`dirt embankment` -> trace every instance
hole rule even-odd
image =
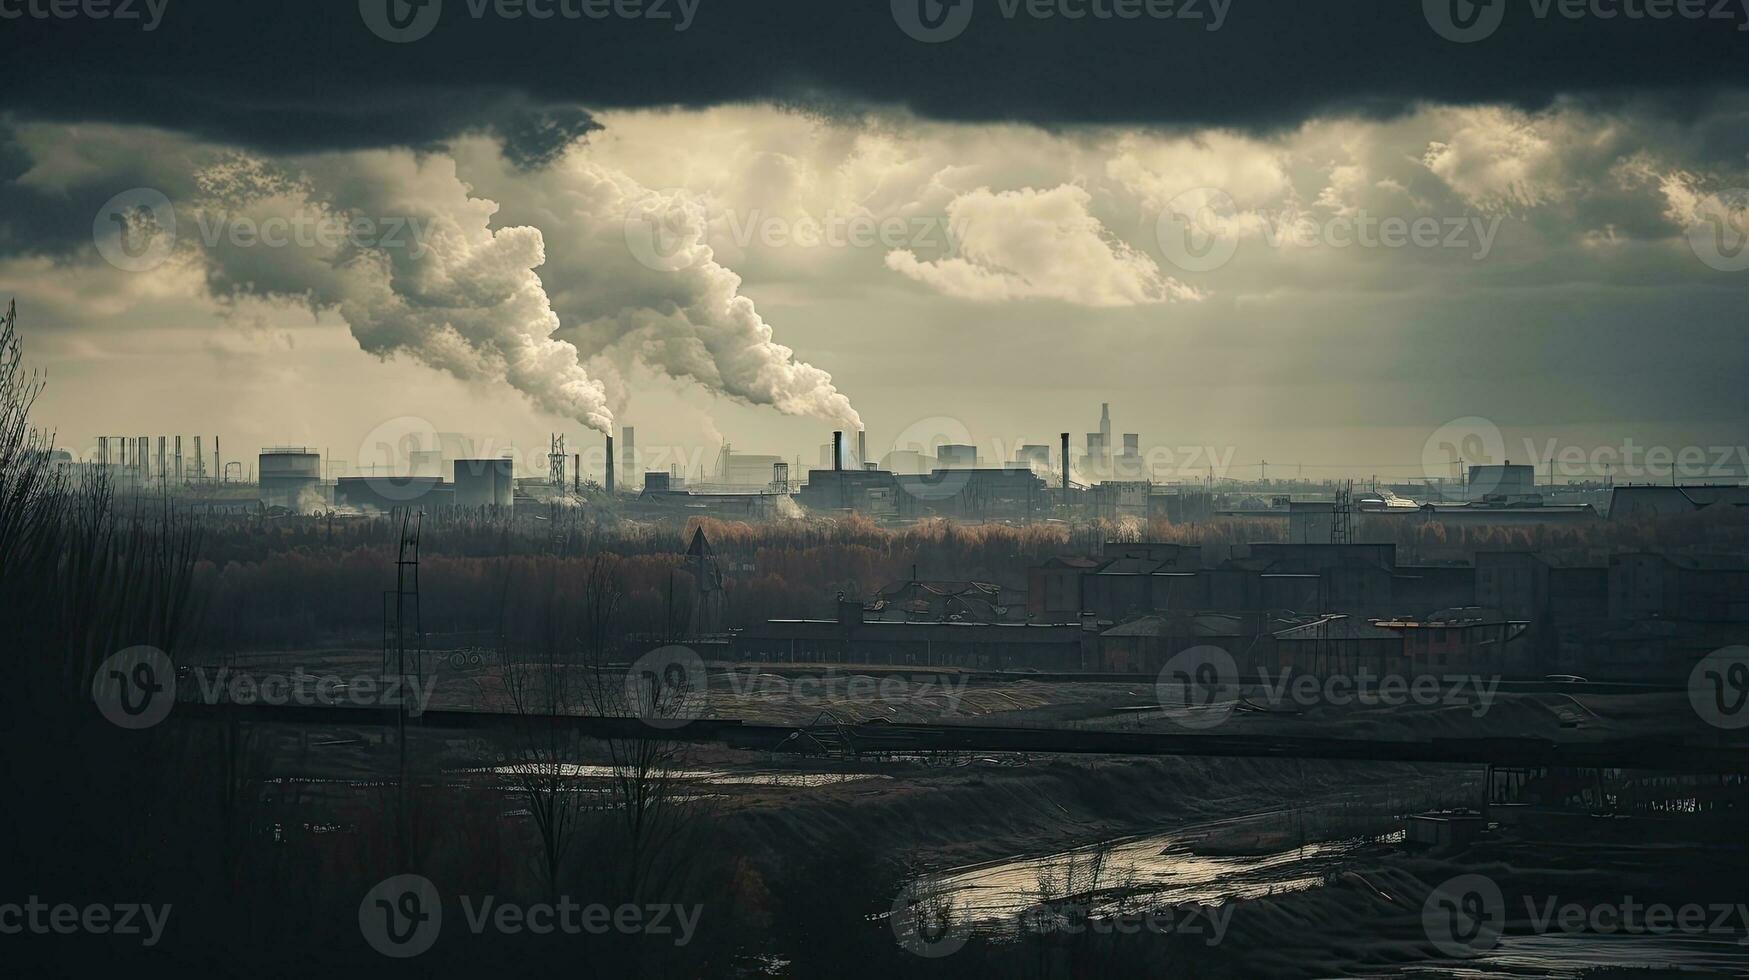
[[[832,848],[863,848],[928,867],[947,867],[1024,854],[1042,854],[1119,837],[1164,831],[1189,823],[1340,800],[1351,801],[1357,814],[1390,815],[1458,801],[1480,793],[1479,771],[1449,767],[1244,760],[1125,758],[1082,760],[1056,758],[1015,765],[992,759],[941,769],[912,768],[889,779],[855,781],[803,792],[735,799],[720,813],[721,830],[759,861],[780,865],[799,852]]]

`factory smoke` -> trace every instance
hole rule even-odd
[[[741,291],[742,277],[716,260],[708,241],[707,203],[690,192],[653,192],[625,174],[573,153],[535,175],[517,171],[517,178],[482,196],[449,155],[383,151],[297,159],[295,175],[258,159],[237,157],[201,172],[203,227],[247,217],[258,224],[276,216],[308,221],[313,213],[342,228],[361,217],[379,223],[369,238],[347,233],[334,249],[268,250],[236,247],[222,235],[206,237],[207,278],[215,294],[290,298],[341,314],[363,350],[383,357],[401,353],[467,380],[509,383],[540,408],[607,434],[628,393],[622,370],[633,360],[731,399],[856,430],[862,427],[860,416],[826,371],[797,358]]]
[[[717,260],[707,240],[711,217],[705,200],[689,191],[653,191],[622,172],[594,163],[580,150],[551,167],[522,198],[553,239],[554,304],[566,324],[558,333],[588,356],[635,358],[670,376],[695,381],[711,391],[751,405],[771,407],[786,415],[809,417],[853,430],[861,428],[860,416],[826,371],[797,358],[793,349],[773,339],[773,329],[741,289],[742,278]]]
[[[364,351],[384,357],[402,353],[465,380],[512,385],[540,409],[610,433],[614,420],[605,386],[586,371],[574,346],[553,336],[560,324],[536,269],[547,261],[542,231],[531,227],[489,227],[498,204],[471,196],[450,158],[389,151],[307,160],[298,175],[283,174],[254,159],[234,159],[200,174],[205,195],[195,210],[205,246],[207,282],[217,296],[255,295],[299,299],[317,310],[336,309]],[[227,231],[242,226],[262,231],[276,226],[308,239],[292,249],[264,249]]]

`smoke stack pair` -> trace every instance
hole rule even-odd
[[[835,472],[842,471],[843,432],[840,430],[835,430],[833,434],[832,451],[832,457],[833,469]]]
[[[606,437],[606,456],[605,487],[607,494],[612,495],[615,491],[614,437],[609,433]]]

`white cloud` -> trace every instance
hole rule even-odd
[[[1509,211],[1526,209],[1561,200],[1566,195],[1570,178],[1558,136],[1570,136],[1557,118],[1536,118],[1502,106],[1438,110],[1436,115],[1449,135],[1429,143],[1422,159],[1427,168],[1470,205],[1485,211]]]
[[[932,261],[920,260],[910,249],[888,251],[887,267],[950,296],[979,301],[1053,299],[1091,307],[1118,307],[1201,299],[1199,291],[1163,274],[1151,258],[1110,235],[1088,209],[1091,196],[1084,188],[1065,184],[1046,190],[1027,189],[994,193],[983,187],[957,198],[948,207],[949,224],[957,233],[957,254]]]

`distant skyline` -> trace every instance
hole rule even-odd
[[[579,21],[541,31],[451,2],[428,37],[400,45],[376,36],[350,3],[314,37],[294,7],[268,3],[255,24],[170,4],[156,30],[126,33],[113,24],[8,21],[27,80],[0,97],[0,292],[18,299],[30,360],[50,373],[39,416],[71,450],[90,452],[98,435],[219,434],[238,459],[264,445],[313,445],[351,462],[373,431],[402,417],[544,453],[549,431],[592,446],[603,429],[634,424],[642,446],[772,453],[812,465],[832,429],[867,425],[871,455],[965,432],[986,452],[1095,431],[1100,402],[1112,402],[1114,428],[1171,453],[1188,480],[1182,449],[1313,476],[1420,475],[1451,424],[1480,417],[1507,459],[1530,447],[1588,461],[1626,458],[1635,446],[1704,455],[1696,480],[1744,470],[1745,285],[1749,285],[1749,105],[1737,56],[1695,65],[1700,54],[1749,39],[1731,23],[1506,22],[1489,38],[1451,41],[1419,4],[1357,5],[1322,19],[1231,4],[1218,30],[1150,21],[1126,27],[1189,66],[1218,53],[1246,59],[1219,77],[1257,95],[1242,105],[1203,77],[1164,76],[1152,53],[1118,44],[1099,68],[1045,93],[1038,71],[1007,83],[972,72],[1008,44],[1113,42],[1109,24],[1023,23],[981,3],[963,34],[934,44],[913,40],[884,8],[839,60],[797,62],[792,76],[698,74],[682,100],[668,77],[613,87],[548,36],[574,26],[579,49],[611,60],[648,49],[695,68],[720,63],[774,8],[701,3],[687,29]],[[269,24],[345,58],[316,59],[313,92],[356,91],[346,107],[261,84],[286,52],[256,44],[247,72],[213,60],[152,57],[166,43],[214,52],[232,33]],[[98,77],[79,36],[117,50],[97,90],[46,87],[30,68],[53,51]],[[1591,58],[1564,78],[1551,58],[1513,60],[1526,44],[1605,51],[1636,38],[1645,52],[1687,50],[1689,61]],[[527,56],[492,85],[444,59],[466,37],[485,51]],[[919,65],[919,77],[871,78],[877,52]],[[1423,63],[1411,81],[1381,74],[1364,52]],[[1285,52],[1275,38],[1286,25],[1325,46]],[[961,86],[951,106],[925,78]]]

